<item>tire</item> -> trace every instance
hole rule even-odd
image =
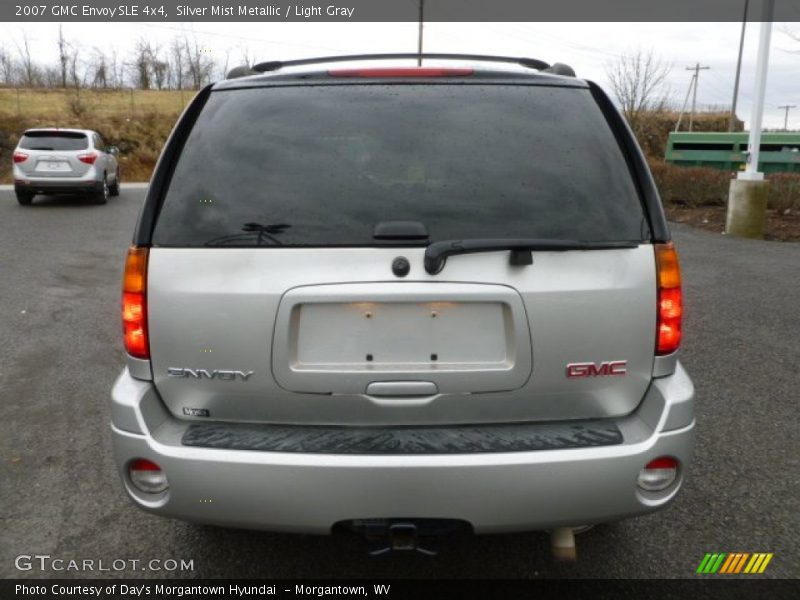
[[[118,167],[114,183],[109,186],[109,195],[115,197],[120,196],[120,171]]]
[[[101,185],[98,190],[92,194],[92,200],[94,204],[102,205],[107,203],[109,196],[109,186],[106,178],[104,177]]]
[[[31,205],[32,201],[34,197],[34,194],[30,192],[18,191],[17,190],[16,195],[17,200],[20,205],[27,206]]]

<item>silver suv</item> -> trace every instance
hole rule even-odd
[[[335,68],[344,57],[318,59],[324,67],[297,69],[313,60],[258,64],[260,74],[217,83],[202,90],[180,119],[157,165],[126,262],[122,308],[127,364],[112,390],[112,430],[116,461],[125,489],[136,505],[152,513],[218,525],[323,534],[341,528],[364,532],[389,548],[421,548],[427,535],[462,529],[480,533],[550,529],[556,555],[574,556],[573,528],[652,512],[672,502],[687,474],[693,441],[693,385],[678,359],[682,309],[679,265],[656,189],[638,145],[617,110],[598,86],[569,75],[571,69],[527,59],[426,54],[426,59],[472,61],[473,67]],[[501,70],[484,65],[499,61],[519,63]]]
[[[88,195],[95,203],[105,204],[110,196],[119,195],[120,177],[117,147],[106,145],[98,133],[90,130],[50,128],[46,129],[30,129],[24,132],[13,154],[13,173],[16,196],[20,205],[30,205],[36,194],[47,194],[76,193]]]

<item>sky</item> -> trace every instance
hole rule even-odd
[[[741,23],[513,23],[426,23],[424,29],[424,51],[525,56],[570,64],[579,77],[594,80],[609,91],[606,67],[621,56],[638,50],[653,51],[656,57],[673,66],[668,81],[670,98],[677,105],[682,106],[692,75],[686,68],[698,63],[712,68],[700,72],[697,100],[699,105],[731,105]],[[186,33],[197,36],[212,55],[223,64],[228,54],[230,67],[239,63],[245,54],[259,61],[348,53],[415,52],[417,43],[417,23],[203,23],[63,23],[65,37],[77,40],[87,49],[98,47],[108,51],[115,48],[123,55],[142,38],[167,45],[174,36]],[[773,29],[765,105],[764,127],[783,128],[785,112],[779,105],[799,105],[789,113],[789,129],[800,129],[800,23],[775,23]],[[0,37],[10,46],[27,34],[37,61],[55,63],[58,23],[0,23]],[[760,23],[748,23],[746,33],[737,115],[746,122],[750,121]],[[793,40],[786,32],[794,32],[799,40]]]

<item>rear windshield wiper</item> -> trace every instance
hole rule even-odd
[[[600,250],[605,249],[636,248],[640,242],[632,241],[585,241],[550,239],[467,239],[465,240],[448,240],[436,242],[427,246],[424,257],[424,264],[426,271],[430,274],[438,274],[444,267],[447,257],[458,254],[510,250],[510,264],[514,266],[532,265],[532,251]]]

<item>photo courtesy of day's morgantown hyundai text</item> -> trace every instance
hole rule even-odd
[[[529,59],[466,55],[426,55],[419,67],[416,54],[339,57],[263,63],[201,90],[180,118],[157,164],[125,264],[122,313],[127,364],[111,391],[113,447],[124,487],[135,504],[156,514],[223,526],[323,534],[348,529],[377,540],[376,552],[392,549],[428,550],[428,539],[450,532],[550,531],[554,556],[573,559],[577,529],[661,509],[674,499],[688,473],[694,434],[694,386],[678,359],[682,306],[680,269],[656,189],[636,140],[604,91],[563,65]]]

